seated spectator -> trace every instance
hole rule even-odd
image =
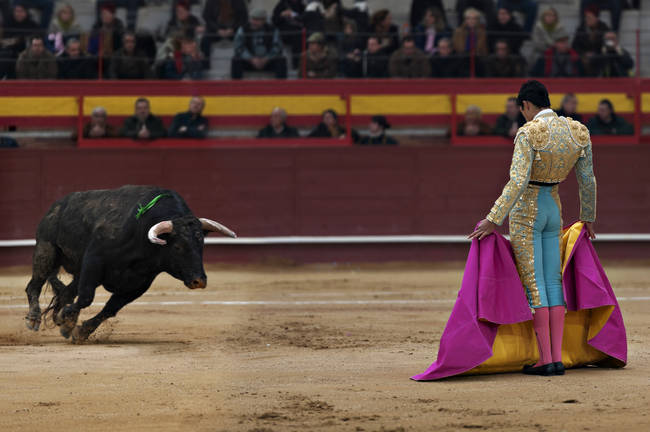
[[[57,54],[61,54],[65,49],[66,44],[69,39],[81,40],[82,30],[80,25],[75,22],[75,12],[71,5],[67,3],[60,3],[56,13],[55,18],[51,23],[48,32],[48,47]]]
[[[279,0],[272,13],[272,24],[279,30],[282,41],[284,45],[290,47],[292,55],[292,63],[294,68],[297,68],[302,49],[302,36],[301,32],[303,27],[302,16],[305,10],[305,6],[302,0]]]
[[[97,66],[95,60],[82,52],[80,40],[75,39],[68,39],[66,45],[65,51],[57,58],[58,76],[59,79],[72,79],[76,80],[93,79],[97,79]]]
[[[328,109],[322,113],[322,120],[308,135],[308,137],[329,138],[345,138],[347,130],[338,123],[338,115],[334,110]]]
[[[287,125],[286,121],[287,119],[287,113],[283,108],[277,107],[271,111],[269,124],[258,132],[257,138],[294,138],[299,137],[297,129]]]
[[[395,139],[387,135],[386,134],[386,130],[392,126],[388,122],[385,116],[380,115],[372,116],[369,128],[369,135],[361,138],[359,142],[360,145],[397,145],[398,143]]]
[[[338,51],[341,59],[341,71],[344,76],[350,78],[359,78],[363,76],[362,67],[362,59],[364,47],[364,42],[362,37],[358,35],[356,22],[350,19],[345,19],[343,36],[339,43],[339,47]]]
[[[470,8],[464,11],[464,23],[454,31],[453,38],[453,45],[454,51],[458,54],[471,53],[473,50],[477,56],[484,56],[488,54],[487,37],[485,27],[480,21],[481,16],[479,10]]]
[[[430,56],[435,54],[439,40],[443,38],[450,38],[452,33],[448,27],[443,14],[439,9],[431,7],[426,9],[422,22],[414,28],[413,33],[415,40],[416,47]]]
[[[356,24],[356,28],[358,32],[365,34],[369,33],[370,25],[370,18],[368,10],[368,2],[364,0],[354,0],[354,3],[351,8],[343,9],[343,14],[347,19],[351,20]],[[433,0],[438,1],[440,0]]]
[[[363,53],[362,62],[362,73],[365,78],[383,78],[388,77],[388,57],[381,48],[378,37],[373,35],[368,38],[366,51]]]
[[[127,11],[127,29],[130,31],[135,31],[137,20],[138,8],[144,4],[144,0],[96,0],[96,21],[99,21],[101,10],[107,6],[113,9],[114,12],[117,7],[124,7]]]
[[[121,20],[115,17],[115,6],[111,4],[104,4],[100,9],[100,14],[99,18],[94,24],[90,34],[87,50],[90,54],[103,57],[104,73],[108,72],[110,64],[110,58],[122,47],[122,43],[124,32],[124,26]]]
[[[448,21],[444,11],[446,10],[442,0],[412,0],[410,11],[410,18],[409,20],[410,28],[413,29],[413,33],[417,33],[416,28],[427,21],[426,15],[428,10],[437,10],[441,17],[445,27],[448,27]],[[421,46],[417,47],[425,51]],[[437,40],[435,44],[437,46]],[[416,43],[418,42],[416,38]]]
[[[328,43],[336,43],[337,37],[343,30],[343,22],[344,18],[343,13],[343,8],[340,0],[321,0],[324,9],[323,18],[323,31]]]
[[[211,45],[224,39],[233,40],[238,29],[247,25],[248,19],[248,12],[246,0],[206,0],[202,15],[206,27],[205,34],[201,41],[201,49],[206,59],[210,59],[211,49]]]
[[[452,44],[451,40],[447,38],[442,38],[438,43],[437,51],[431,59],[432,76],[439,78],[468,77],[470,74],[470,65],[468,55],[458,55],[453,52]]]
[[[578,101],[576,96],[572,93],[568,93],[563,96],[560,108],[555,112],[559,116],[569,117],[576,121],[583,122],[582,115],[578,114],[577,111]]]
[[[456,13],[458,20],[458,26],[462,25],[465,18],[464,14],[467,9],[474,9],[480,12],[485,17],[486,25],[489,25],[495,22],[496,18],[495,7],[493,0],[456,0]]]
[[[469,105],[466,110],[464,120],[460,122],[457,127],[457,135],[462,136],[492,135],[492,128],[486,123],[481,120],[482,113],[480,108],[475,105]]]
[[[201,23],[197,17],[191,14],[190,9],[190,0],[177,0],[169,21],[166,26],[163,39],[165,39],[174,34],[179,34],[185,37],[194,39],[198,37],[197,33],[202,29]]]
[[[95,107],[92,111],[90,121],[84,127],[82,132],[84,138],[110,138],[116,136],[115,130],[113,126],[107,123],[107,112],[105,108],[101,107]]]
[[[136,37],[134,33],[128,32],[123,35],[122,48],[117,51],[111,59],[109,77],[112,79],[148,79],[153,77],[146,54],[136,46]]]
[[[39,27],[42,29],[48,29],[53,13],[55,0],[14,0],[13,4],[19,4],[26,9],[35,9],[39,10],[40,14],[40,23]]]
[[[426,54],[418,49],[415,45],[414,38],[408,35],[403,38],[402,47],[393,53],[390,58],[389,65],[390,77],[413,78],[424,78],[431,76],[431,68],[430,61]]]
[[[273,71],[276,78],[283,79],[287,77],[287,64],[286,59],[282,54],[282,46],[278,30],[266,22],[266,12],[262,9],[254,9],[251,14],[249,23],[239,28],[235,36],[234,45],[234,56],[231,62],[231,73],[232,79],[242,79],[244,70]]]
[[[488,27],[488,42],[490,51],[495,53],[497,41],[501,41],[505,40],[509,47],[510,54],[519,54],[523,43],[527,36],[523,29],[515,20],[510,10],[502,7],[497,10],[497,19],[494,24]]]
[[[317,1],[306,1],[305,9],[301,17],[302,22],[307,34],[311,34],[317,32],[325,32],[325,23],[324,25],[325,17],[325,9],[321,0]]]
[[[587,76],[595,75],[594,71],[590,69],[591,58],[595,55],[600,53],[602,49],[604,40],[604,34],[609,31],[609,27],[598,18],[599,12],[598,7],[593,5],[584,9],[584,20],[576,31],[574,38],[572,47],[581,57]]]
[[[150,113],[150,104],[147,98],[138,98],[135,103],[135,112],[134,116],[126,118],[120,131],[119,136],[135,139],[155,139],[165,137],[166,131],[160,118]]]
[[[51,53],[45,49],[44,41],[42,36],[34,36],[30,38],[30,45],[19,57],[16,64],[16,77],[19,79],[56,79],[57,75],[57,66],[56,57]]]
[[[621,47],[619,43],[615,32],[611,31],[604,34],[604,43],[600,53],[596,54],[591,58],[590,69],[599,77],[628,77],[632,68],[634,67],[634,61],[627,50]]]
[[[15,78],[15,64],[19,54],[25,50],[26,46],[26,40],[30,35],[37,34],[39,30],[37,25],[32,19],[23,5],[19,4],[15,4],[11,10],[11,15],[9,16],[0,32],[0,78]]]
[[[537,15],[538,5],[536,0],[498,0],[497,9],[506,8],[510,11],[517,11],[523,13],[525,17],[525,20],[523,28],[526,33],[530,34],[534,27]]]
[[[332,48],[326,45],[325,37],[322,33],[318,32],[312,34],[307,41],[307,51],[302,56],[302,63],[306,74],[306,78],[335,78],[337,73],[337,54]]]
[[[618,0],[580,0],[580,15],[583,16],[585,11],[588,7],[595,6],[601,9],[606,9],[610,11],[612,28],[615,32],[618,32],[620,23],[620,19],[622,12],[624,1]]]
[[[519,128],[527,122],[520,111],[516,97],[509,97],[506,103],[505,113],[498,117],[494,130],[494,134],[506,137],[507,138],[514,138],[516,135]]]
[[[190,99],[188,111],[176,114],[169,129],[169,137],[180,138],[205,138],[209,128],[209,123],[207,118],[202,115],[203,110],[205,106],[205,101],[202,97],[196,96]]]
[[[384,55],[389,56],[396,50],[399,48],[399,34],[398,27],[392,23],[392,17],[388,9],[381,9],[374,13],[371,18],[370,27],[371,32],[377,36],[379,42],[380,48]]]
[[[569,46],[569,36],[565,33],[557,33],[555,45],[547,50],[542,57],[538,59],[536,64],[531,72],[532,75],[538,77],[577,77],[583,75],[581,62],[578,53]]]
[[[526,65],[524,58],[519,54],[510,54],[508,42],[504,40],[496,41],[495,49],[495,53],[487,57],[485,68],[487,77],[499,77],[503,78],[508,77],[521,77],[525,75]]]
[[[604,99],[599,102],[597,114],[588,121],[587,126],[591,135],[630,135],[634,134],[634,127],[623,119],[623,118],[615,114],[612,103],[608,99]]]
[[[194,80],[200,80],[203,76],[204,59],[202,54],[195,39],[188,37],[183,37],[180,41],[180,48],[174,51],[159,65],[160,75],[161,79],[170,79],[181,80],[185,79]]]
[[[558,34],[563,34],[567,33],[562,23],[559,22],[559,17],[556,9],[552,7],[548,7],[541,15],[539,20],[535,26],[532,36],[533,52],[536,58],[544,54],[545,51],[554,46],[555,40]]]

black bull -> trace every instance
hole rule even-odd
[[[204,236],[211,231],[235,237],[233,232],[215,221],[195,217],[185,202],[176,192],[151,186],[125,186],[118,189],[75,192],[55,202],[41,221],[37,229],[32,278],[26,288],[29,306],[26,324],[31,330],[38,330],[42,317],[50,312],[64,337],[79,341],[85,340],[105,320],[116,315],[120,309],[146,292],[157,275],[163,271],[182,281],[189,288],[205,288],[207,280],[202,261]],[[89,306],[93,301],[96,289],[100,284],[112,294],[105,306],[96,316],[76,326],[80,310]],[[49,307],[41,314],[39,299],[42,287],[47,280],[51,284],[54,295]],[[61,266],[74,277],[70,285],[64,285],[57,277]]]

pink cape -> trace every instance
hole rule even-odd
[[[531,361],[530,353],[536,353],[536,343],[532,329],[532,315],[516,268],[510,243],[500,234],[496,233],[480,241],[473,239],[471,246],[460,290],[455,304],[442,336],[437,359],[426,371],[410,378],[420,381],[434,380],[465,373],[487,373],[520,371],[523,365]],[[576,331],[576,326],[566,325],[563,347],[563,362],[571,367],[589,364],[623,367],[627,360],[627,346],[625,329],[621,313],[614,293],[585,230],[579,225],[569,257],[564,260],[563,285],[567,308],[567,323],[571,322],[570,315],[573,311],[580,320],[580,331]],[[511,336],[504,342],[494,343],[500,327]],[[599,318],[590,318],[589,310],[597,310]],[[499,357],[492,349],[498,346],[500,353]],[[576,337],[581,338],[583,343],[576,343]],[[513,343],[512,334],[519,338]],[[513,325],[521,328],[513,332]]]

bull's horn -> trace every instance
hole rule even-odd
[[[172,232],[173,228],[173,224],[171,220],[167,220],[158,223],[152,226],[148,232],[148,238],[150,242],[155,244],[164,245],[167,243],[165,240],[158,238],[159,235]]]
[[[215,221],[205,218],[199,218],[202,225],[202,228],[204,231],[219,232],[229,237],[236,238],[237,236],[233,231],[221,224]]]

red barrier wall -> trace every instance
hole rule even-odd
[[[53,201],[72,191],[116,187],[125,184],[156,184],[178,190],[196,214],[222,221],[243,236],[416,234],[466,234],[487,212],[506,180],[511,152],[508,148],[353,148],[171,149],[120,150],[116,149],[4,150],[0,159],[0,215],[0,239],[34,238],[36,225]],[[646,146],[601,147],[595,151],[595,168],[598,181],[598,233],[650,232],[650,169],[650,149]],[[336,257],[365,260],[449,257],[461,259],[466,252],[465,246],[436,246],[436,252],[421,253],[423,246],[356,247],[341,255],[331,247],[303,247],[286,254],[287,247],[266,248],[279,256],[318,261],[320,249],[326,261]],[[575,177],[571,175],[561,188],[565,222],[573,221],[579,216]],[[260,257],[262,248],[214,247],[205,258],[246,260]],[[0,264],[29,264],[29,249],[0,248]],[[620,251],[611,255],[618,258]]]

